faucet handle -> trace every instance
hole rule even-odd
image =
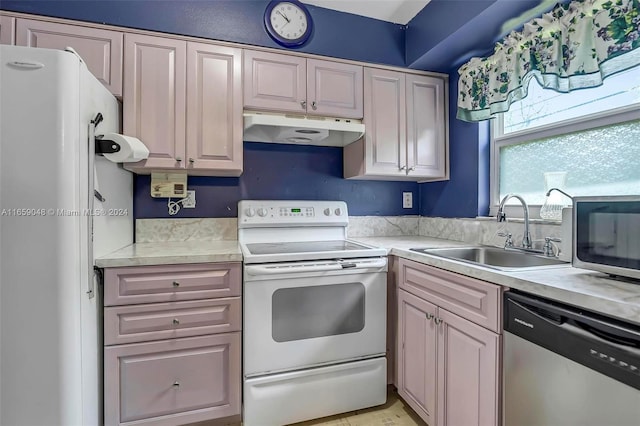
[[[543,254],[546,256],[555,256],[554,250],[553,249],[552,242],[561,242],[563,241],[559,238],[549,237],[545,237],[544,239]]]
[[[506,248],[513,247],[512,233],[510,232],[500,232],[496,235],[503,237],[506,237],[506,242],[505,240],[504,247]]]

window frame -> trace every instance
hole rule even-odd
[[[582,116],[556,123],[544,125],[531,129],[517,131],[507,135],[503,135],[503,114],[499,114],[490,122],[490,201],[489,212],[490,216],[496,216],[499,204],[500,161],[499,152],[502,147],[570,133],[638,120],[640,116],[640,102],[631,105]],[[507,217],[516,218],[523,218],[523,208],[519,205],[514,206],[507,206],[506,211]],[[540,204],[529,205],[531,218],[539,218]]]

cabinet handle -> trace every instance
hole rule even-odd
[[[317,108],[317,106],[316,101],[312,101],[312,104],[311,105],[313,110],[316,110]]]
[[[179,325],[180,323],[180,321],[176,318],[174,318],[172,322],[174,326],[175,325]]]
[[[433,319],[434,315],[430,313],[426,313],[426,318],[429,320]]]
[[[172,287],[179,287],[180,285],[181,284],[177,281],[173,281],[172,285],[174,286]]]
[[[436,325],[439,325],[444,321],[440,318],[435,318],[434,321]]]
[[[189,161],[192,165],[195,161],[194,158],[189,158]]]
[[[173,383],[172,387],[173,386],[175,388],[179,388],[180,384],[177,380]]]
[[[413,170],[415,170],[415,166],[413,166],[409,168],[408,167],[407,172],[415,171]]]
[[[182,160],[182,158],[181,157],[177,157],[175,158],[176,162],[181,162]]]
[[[306,100],[305,102],[304,100],[300,102],[302,108],[305,109],[306,109]]]
[[[406,169],[406,166],[400,166],[399,169],[399,171],[402,171]]]

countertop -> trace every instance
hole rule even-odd
[[[597,312],[640,324],[640,283],[614,279],[602,273],[566,266],[511,272],[497,270],[411,251],[410,248],[429,248],[467,246],[471,244],[441,239],[417,236],[400,236],[396,237],[357,237],[350,240],[378,247],[386,248],[389,254],[465,275],[507,287],[520,290]],[[96,259],[96,267],[115,267],[170,264],[221,262],[242,262],[242,254],[237,241],[225,240],[212,241],[137,243]]]
[[[216,240],[210,241],[164,242],[136,243],[96,259],[96,267],[116,267],[194,263],[225,262],[241,262],[243,258],[238,242],[234,240]]]
[[[551,299],[640,324],[640,282],[612,278],[603,273],[567,266],[553,267],[513,272],[502,271],[438,257],[409,250],[411,248],[428,248],[466,246],[473,245],[453,241],[424,237],[406,236],[408,237],[382,237],[352,238],[352,240],[387,249],[389,254],[401,257],[507,287],[520,290]]]

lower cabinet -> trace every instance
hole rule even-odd
[[[500,352],[501,336],[495,331],[483,327],[464,317],[476,315],[469,307],[493,306],[497,308],[486,311],[488,320],[499,322],[499,288],[491,284],[461,276],[407,260],[401,259],[399,263],[397,358],[398,377],[396,381],[399,395],[431,426],[482,426],[499,424],[500,366]],[[480,291],[480,287],[486,287],[486,292]]]
[[[114,346],[105,349],[105,424],[168,425],[179,425],[235,415],[240,412],[241,394],[239,378],[241,373],[240,332],[207,336]]]
[[[241,415],[241,280],[239,263],[208,264],[106,268],[105,273],[104,341],[104,422],[106,426],[119,425],[139,425],[174,426]]]

